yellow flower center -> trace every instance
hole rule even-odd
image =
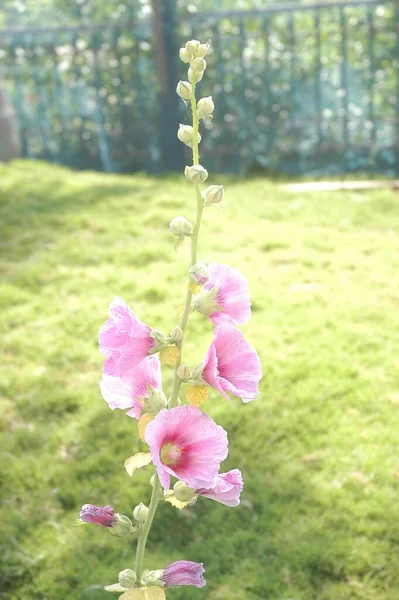
[[[171,443],[169,443],[162,447],[160,454],[161,461],[168,466],[172,466],[176,465],[182,453],[181,449]]]

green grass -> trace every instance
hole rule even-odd
[[[248,275],[253,301],[253,319],[242,329],[261,355],[264,373],[259,400],[247,405],[212,394],[204,408],[229,431],[230,452],[225,468],[241,468],[246,483],[240,508],[230,509],[202,498],[195,507],[179,513],[170,506],[161,505],[148,544],[147,567],[160,568],[178,558],[205,562],[208,585],[205,589],[181,588],[167,593],[172,600],[397,600],[399,596],[399,445],[398,422],[399,400],[399,209],[398,196],[388,190],[359,193],[339,192],[293,196],[276,184],[259,178],[248,181],[224,180],[228,204],[223,212],[211,209],[205,212],[199,256],[230,264]],[[98,600],[111,598],[101,587],[116,581],[119,570],[133,566],[133,542],[115,539],[99,527],[72,528],[82,503],[111,504],[120,512],[129,514],[136,502],[148,502],[150,468],[129,479],[122,462],[134,452],[146,449],[137,436],[135,423],[120,411],[110,412],[98,390],[103,360],[97,349],[97,330],[107,315],[108,304],[115,294],[122,296],[145,322],[168,332],[177,323],[176,310],[183,298],[189,247],[175,254],[167,223],[178,214],[194,218],[193,188],[181,178],[121,177],[71,171],[38,163],[21,161],[0,168],[0,337],[2,360],[0,376],[2,458],[1,463],[1,515],[0,597],[9,600]],[[211,324],[196,314],[191,317],[184,357],[192,364],[200,360],[211,338]],[[170,371],[164,373],[167,387],[171,382]]]

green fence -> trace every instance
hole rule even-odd
[[[172,0],[162,0],[155,18],[137,17],[106,24],[0,30],[0,75],[6,82],[17,113],[24,156],[41,158],[75,167],[119,172],[139,170],[157,171],[182,167],[184,163],[181,146],[176,142],[177,123],[190,120],[186,110],[174,93],[177,80],[185,77],[185,66],[174,59],[179,47],[189,37],[211,40],[214,48],[201,89],[203,95],[213,95],[216,105],[215,118],[203,124],[208,131],[201,144],[202,163],[222,172],[245,172],[257,165],[276,171],[322,174],[366,171],[397,175],[399,170],[399,7],[396,1],[365,0],[358,2],[319,4],[276,4],[245,10],[221,10],[177,13]]]

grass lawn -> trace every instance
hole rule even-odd
[[[253,302],[253,318],[242,330],[261,355],[264,373],[259,400],[245,406],[237,398],[230,404],[214,392],[203,408],[228,430],[231,450],[224,468],[241,468],[245,481],[242,505],[234,510],[201,498],[194,507],[181,512],[162,504],[150,536],[146,564],[159,569],[176,559],[205,562],[208,585],[205,589],[181,588],[168,592],[170,600],[399,600],[399,289],[399,197],[393,191],[312,193],[297,196],[262,178],[235,181],[225,178],[227,205],[223,211],[206,210],[199,256],[233,265],[248,276]],[[136,422],[119,411],[110,411],[98,392],[103,360],[97,349],[97,333],[113,295],[121,295],[146,323],[169,332],[177,322],[176,312],[183,299],[189,250],[187,245],[175,254],[167,223],[176,215],[194,216],[193,190],[183,177],[155,178],[139,175],[132,177],[72,172],[55,166],[21,161],[0,168],[0,339],[2,359],[0,373],[1,480],[0,557],[0,598],[8,600],[90,600],[113,599],[101,587],[116,581],[119,570],[133,566],[134,541],[119,540],[98,527],[72,527],[82,503],[110,504],[127,515],[138,501],[149,502],[149,467],[130,480],[122,465],[130,454],[147,449],[137,436]],[[190,320],[184,355],[192,366],[200,361],[212,337],[212,325],[195,313]],[[170,371],[165,371],[166,386],[170,386]]]

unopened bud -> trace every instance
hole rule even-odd
[[[177,374],[178,378],[182,381],[186,381],[190,378],[191,374],[191,372],[188,366],[186,365],[181,365],[177,370]]]
[[[208,206],[211,204],[216,204],[220,203],[223,199],[224,195],[224,187],[221,185],[211,185],[206,188],[204,194],[205,200],[203,205]]]
[[[193,57],[192,56],[186,49],[187,48],[180,48],[179,55],[180,59],[185,63],[190,63]]]
[[[195,490],[188,487],[183,481],[178,481],[174,486],[173,490],[174,492],[175,498],[181,502],[191,502],[196,496]]]
[[[201,118],[209,117],[212,113],[214,109],[214,103],[211,95],[208,97],[201,98],[198,102],[197,109],[197,115],[200,119]]]
[[[200,41],[196,40],[189,40],[185,45],[185,47],[188,53],[195,54],[197,53],[201,45]]]
[[[194,227],[191,222],[184,217],[180,216],[172,219],[170,223],[170,229],[173,235],[180,237],[187,237],[192,235]]]
[[[191,63],[190,67],[193,72],[198,73],[203,73],[203,72],[206,68],[206,62],[203,58],[199,57],[194,59]]]
[[[142,503],[141,503],[135,507],[133,511],[133,516],[136,521],[143,522],[146,520],[148,513],[149,508]]]
[[[131,569],[126,569],[122,571],[118,574],[118,579],[120,586],[127,588],[132,588],[134,587],[136,583],[137,577],[136,572]]]
[[[178,139],[185,144],[190,147],[192,147],[193,135],[194,130],[192,126],[180,124],[179,129],[177,135]]]
[[[200,44],[199,48],[196,53],[196,57],[201,57],[201,58],[205,57],[208,52],[209,48],[208,44]]]
[[[187,101],[191,99],[193,95],[193,92],[191,83],[187,81],[179,81],[176,90],[177,93],[182,99]]]
[[[110,534],[117,537],[124,537],[130,533],[132,528],[132,521],[125,515],[117,513],[115,516],[115,522],[109,530]]]
[[[209,267],[203,263],[196,263],[190,267],[189,272],[189,276],[192,281],[196,284],[202,286],[208,281],[210,273]]]
[[[204,71],[199,72],[195,72],[193,69],[189,68],[188,71],[188,78],[191,83],[197,83],[201,81],[203,77],[204,73]]]
[[[182,340],[184,336],[184,334],[183,330],[179,327],[177,325],[172,331],[170,335],[171,340],[178,342]]]
[[[191,166],[186,166],[184,173],[187,179],[191,182],[197,184],[204,182],[208,178],[208,173],[206,169],[200,165],[193,165]]]

